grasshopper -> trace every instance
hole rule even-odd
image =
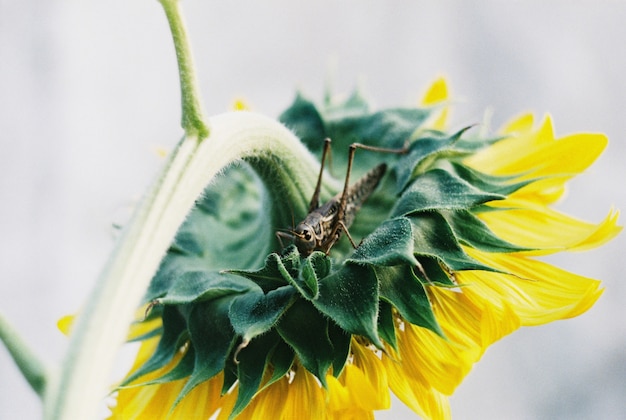
[[[356,214],[364,202],[375,189],[386,172],[386,164],[380,164],[365,174],[354,184],[350,186],[349,181],[354,155],[357,148],[378,152],[402,154],[408,152],[408,141],[402,149],[393,149],[383,148],[356,143],[350,144],[347,170],[343,190],[321,206],[319,200],[323,171],[326,157],[330,149],[331,140],[327,138],[324,144],[317,184],[310,202],[307,216],[294,229],[287,232],[277,231],[276,235],[282,247],[282,238],[292,239],[302,256],[307,256],[316,250],[322,251],[328,255],[332,247],[344,232],[354,248],[358,248],[348,230],[354,220]]]

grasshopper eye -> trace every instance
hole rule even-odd
[[[305,230],[303,235],[305,240],[308,241],[310,241],[312,237],[312,236],[309,230]]]

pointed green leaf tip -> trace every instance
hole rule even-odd
[[[491,252],[509,252],[525,250],[498,238],[476,216],[491,201],[500,199],[526,184],[510,179],[482,174],[463,165],[459,160],[498,139],[464,138],[466,129],[450,134],[429,131],[423,127],[430,110],[397,108],[374,112],[358,93],[342,103],[329,99],[320,108],[300,94],[280,118],[285,125],[295,131],[312,153],[318,156],[325,137],[332,137],[332,163],[325,174],[321,193],[323,201],[336,194],[346,168],[348,144],[358,142],[384,148],[398,148],[410,140],[409,152],[403,155],[358,151],[353,164],[352,181],[382,161],[389,166],[388,172],[348,229],[358,246],[356,251],[343,236],[327,255],[317,251],[304,258],[293,244],[280,251],[274,231],[291,227],[305,216],[302,211],[316,181],[313,177],[307,186],[297,185],[270,155],[227,169],[221,179],[209,186],[178,234],[151,285],[145,299],[163,304],[163,327],[161,342],[154,356],[128,381],[167,365],[181,346],[187,346],[187,353],[173,370],[152,382],[188,377],[177,403],[201,383],[224,371],[223,392],[239,384],[231,419],[241,413],[261,387],[270,386],[290,371],[303,367],[315,375],[325,387],[327,374],[340,375],[349,357],[354,336],[379,348],[397,345],[396,326],[398,319],[443,335],[428,298],[427,287],[457,287],[453,273],[462,270],[494,270],[466,255],[463,245]],[[336,180],[330,174],[341,174]]]

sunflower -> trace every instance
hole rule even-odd
[[[374,411],[390,408],[390,391],[421,417],[436,419],[451,417],[448,398],[490,344],[521,327],[577,316],[591,307],[603,292],[598,281],[561,270],[539,258],[558,252],[590,249],[601,245],[620,232],[614,210],[600,224],[587,223],[559,212],[551,207],[563,194],[567,181],[587,168],[603,150],[608,140],[601,134],[578,134],[556,139],[549,116],[537,125],[531,114],[518,117],[493,136],[471,127],[447,132],[448,98],[446,82],[440,78],[428,90],[420,107],[374,110],[358,92],[344,100],[327,99],[319,106],[299,94],[279,120],[295,133],[313,155],[320,156],[325,137],[333,140],[331,169],[323,174],[321,197],[326,201],[339,191],[348,165],[347,146],[355,142],[378,148],[406,149],[404,154],[385,154],[369,151],[357,151],[351,175],[355,181],[380,162],[387,164],[387,173],[348,229],[359,245],[355,249],[345,235],[326,253],[315,251],[305,256],[292,244],[283,248],[275,233],[306,217],[305,198],[312,193],[313,178],[307,185],[295,183],[278,160],[248,158],[226,168],[220,179],[209,186],[178,233],[143,301],[150,306],[146,320],[139,321],[132,339],[141,343],[132,371],[116,389],[116,401],[111,407],[111,419],[208,419],[374,418]]]

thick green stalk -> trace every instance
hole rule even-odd
[[[13,327],[6,321],[4,317],[0,315],[0,339],[5,345],[16,364],[34,391],[42,398],[46,385],[46,369],[44,365]]]
[[[178,0],[159,0],[165,12],[173,39],[178,63],[181,92],[182,115],[181,124],[187,135],[196,136],[200,141],[208,136],[209,132],[202,110],[195,73],[195,69],[189,40]]]

